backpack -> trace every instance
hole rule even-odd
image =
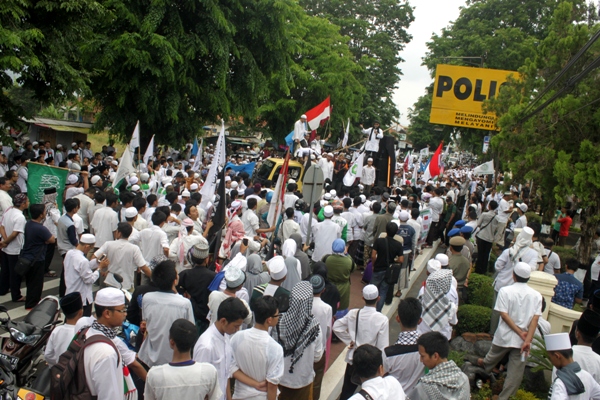
[[[68,349],[61,355],[57,364],[51,368],[51,399],[58,399],[83,400],[92,400],[98,397],[91,395],[86,379],[84,363],[84,349],[93,344],[98,343],[105,343],[110,345],[119,354],[118,350],[112,340],[103,335],[97,334],[86,338],[86,334],[90,327],[85,327],[77,333],[69,345]]]

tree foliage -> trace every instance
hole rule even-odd
[[[400,79],[401,71],[398,65],[403,61],[399,54],[412,37],[407,32],[407,28],[414,19],[413,8],[406,0],[397,1],[383,0],[357,0],[353,1],[341,0],[324,1],[318,0],[301,0],[300,3],[309,14],[321,17],[340,27],[340,33],[350,39],[348,45],[355,60],[362,68],[358,78],[367,91],[359,119],[366,124],[378,119],[385,125],[390,125],[399,114],[392,100],[392,94]]]
[[[600,161],[600,108],[597,101],[600,97],[600,89],[597,84],[598,74],[595,70],[575,86],[570,85],[569,80],[584,69],[597,55],[600,50],[600,42],[596,44],[578,60],[568,72],[540,100],[535,107],[529,107],[530,103],[557,75],[597,30],[595,12],[592,8],[586,13],[585,4],[564,2],[558,5],[553,15],[547,37],[540,42],[533,57],[527,60],[520,70],[521,79],[512,81],[505,86],[499,97],[490,103],[489,107],[500,116],[499,123],[501,131],[492,141],[492,146],[497,149],[499,158],[509,167],[515,180],[532,179],[543,197],[542,205],[549,216],[556,205],[565,202],[565,196],[575,194],[585,212],[582,227],[584,237],[579,258],[587,263],[593,234],[600,220],[600,174],[598,168]],[[570,87],[569,91],[531,117],[526,119],[530,112],[565,87]]]
[[[477,66],[497,69],[516,70],[521,67],[527,58],[534,56],[536,44],[545,37],[548,31],[550,18],[557,3],[557,0],[470,0],[461,10],[459,17],[449,27],[442,30],[441,34],[434,34],[427,45],[429,50],[423,61],[434,78],[437,64],[447,64]],[[410,114],[411,124],[411,140],[436,146],[442,138],[447,140],[451,133],[461,132],[459,143],[463,149],[476,153],[481,153],[483,137],[494,133],[489,131],[459,127],[439,126],[433,127],[429,122],[431,106],[432,90],[429,90],[424,99],[419,99]],[[471,59],[466,57],[481,57],[478,59]]]

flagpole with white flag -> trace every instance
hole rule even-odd
[[[113,187],[118,189],[119,184],[122,179],[128,180],[130,174],[136,172],[134,167],[130,149],[128,144],[124,151],[119,164],[117,171],[113,180]]]
[[[203,137],[200,142],[200,143],[197,154],[196,155],[195,161],[192,167],[192,170],[196,172],[199,168],[202,162],[203,152],[202,150],[203,146]]]
[[[343,148],[346,147],[348,141],[349,135],[350,122],[350,118],[348,118],[348,122],[346,128],[344,138],[343,138],[341,147]]]
[[[483,175],[494,174],[494,167],[493,160],[490,161],[485,163],[478,166],[473,170],[473,174],[478,175]]]
[[[208,208],[208,203],[211,202],[216,189],[216,184],[218,171],[218,167],[224,165],[226,160],[225,147],[225,133],[224,120],[222,120],[222,126],[215,149],[213,160],[207,175],[205,182],[200,191],[202,198],[200,206],[205,210]],[[219,200],[223,202],[223,199]]]
[[[362,152],[356,159],[346,173],[343,179],[344,186],[352,186],[354,183],[356,178],[362,178],[362,173],[364,161],[364,152]]]
[[[143,158],[144,164],[148,165],[148,161],[153,154],[154,154],[154,135],[153,135],[144,154]]]

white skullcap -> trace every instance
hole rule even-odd
[[[80,237],[79,241],[80,243],[85,244],[94,244],[96,241],[95,236],[92,234],[84,234]]]
[[[75,175],[73,174],[68,176],[67,181],[70,184],[74,184],[78,182],[78,177]]]
[[[40,144],[36,141],[32,142],[32,145],[34,146]]]
[[[434,259],[432,259],[427,262],[427,272],[431,274],[439,270],[441,270],[441,263],[438,261]]]
[[[236,181],[232,181],[230,186],[232,189],[236,189],[238,187],[238,183]]]
[[[112,163],[111,164],[114,166],[118,166],[118,161],[114,160],[110,162]]]
[[[336,190],[332,189],[329,193],[330,193],[333,199],[334,196],[335,198],[337,194]]]
[[[373,162],[373,158],[369,157],[367,160],[367,162],[370,162],[368,161]]]
[[[140,186],[136,184],[136,185],[131,186],[131,191],[138,191],[140,190]]]
[[[523,213],[527,212],[528,208],[528,207],[525,203],[521,203],[519,206],[519,207]]]
[[[149,179],[149,174],[147,173],[142,173],[140,176],[142,181],[148,181]]]
[[[63,147],[62,144],[57,144],[56,147],[58,148],[62,148]]]
[[[515,266],[513,272],[514,270],[515,275],[520,276],[518,277],[526,279],[530,278],[531,272],[531,268],[529,264],[522,262],[518,262]]]
[[[314,154],[311,154],[311,160],[315,160],[315,158],[316,158]]]
[[[161,182],[163,185],[164,186],[170,183],[171,182],[171,178],[170,177],[166,177],[162,179]]]
[[[96,293],[95,304],[100,306],[107,307],[111,307],[120,306],[125,304],[125,297],[122,291],[116,288],[109,287],[101,289]]]
[[[193,182],[190,186],[190,190],[195,191],[196,189],[197,191],[199,187],[198,184],[194,183]]]
[[[138,216],[138,210],[134,207],[127,207],[125,211],[125,217],[128,218],[134,218],[137,214]]]
[[[288,184],[292,183],[290,184],[294,184],[297,182],[293,179],[291,177],[288,181]]]
[[[325,207],[324,208],[324,216],[327,217],[332,217],[333,215],[333,207],[329,205]]]
[[[231,181],[231,177],[230,176],[226,176],[225,178],[225,182],[230,181]]]
[[[362,194],[359,196],[361,200],[361,203],[365,203],[366,201],[367,200],[365,195],[363,194]]]
[[[225,272],[224,277],[228,288],[235,288],[243,284],[246,278],[245,274],[239,267],[235,266],[229,266]]]
[[[76,142],[72,142],[71,145],[71,147],[73,147],[77,145],[77,143]]]
[[[439,261],[442,267],[443,266],[447,266],[449,261],[449,259],[447,255],[442,253],[435,255],[435,260]]]
[[[98,175],[91,177],[91,182],[94,186],[99,181],[101,180],[100,176],[96,176]]]
[[[323,197],[324,200],[330,200],[332,196],[331,195],[330,193],[325,193]]]
[[[304,114],[302,114],[300,118],[303,119],[307,119],[307,116]]]
[[[137,184],[139,180],[137,176],[134,176],[129,179],[129,183],[132,185]]]
[[[287,270],[283,256],[276,256],[267,262],[267,266],[269,270],[269,273],[272,279],[276,280],[280,280],[284,278],[287,274]]]
[[[181,194],[182,197],[190,197],[190,192],[187,190],[183,190]]]
[[[375,300],[379,296],[378,287],[372,284],[368,284],[370,285],[366,285],[363,289],[363,298],[366,300]]]
[[[564,332],[563,333],[549,334],[544,336],[545,345],[547,351],[552,351],[567,350],[572,348],[568,333]]]
[[[331,153],[327,153],[328,156],[333,157],[333,154]]]
[[[409,221],[407,220],[411,217],[410,216],[408,212],[404,210],[401,210],[399,214],[399,220],[402,221]]]
[[[226,269],[231,268],[231,267],[240,269],[241,271],[245,271],[246,269],[247,264],[247,260],[245,256],[241,253],[238,252],[234,258],[229,262],[225,268]]]

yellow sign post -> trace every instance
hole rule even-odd
[[[484,101],[494,97],[499,93],[500,88],[508,79],[509,74],[518,75],[518,73],[513,71],[466,67],[441,64],[437,65],[430,119],[430,123],[456,126],[487,130],[497,130],[496,123],[497,119],[495,114],[489,112],[484,114],[482,107]]]

